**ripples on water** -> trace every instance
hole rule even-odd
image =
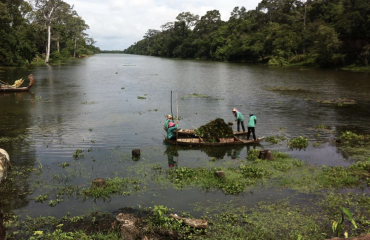
[[[312,127],[323,124],[333,129],[333,134],[324,135],[324,143],[318,147],[309,146],[306,150],[288,150],[286,144],[274,145],[263,142],[258,148],[287,151],[293,156],[312,164],[337,166],[349,164],[328,140],[333,140],[343,129],[369,133],[370,127],[369,120],[370,84],[367,74],[341,72],[332,70],[288,68],[269,68],[264,66],[185,60],[175,60],[141,56],[100,54],[90,58],[73,61],[63,65],[42,67],[29,70],[15,69],[0,73],[1,80],[10,81],[33,73],[36,82],[30,93],[1,94],[0,136],[16,136],[21,133],[30,135],[23,144],[7,146],[13,162],[20,164],[42,164],[46,170],[42,177],[52,179],[58,174],[74,184],[88,185],[92,178],[122,176],[135,163],[130,160],[132,148],[141,148],[146,161],[158,164],[168,169],[167,146],[163,144],[165,115],[171,113],[171,91],[173,92],[172,113],[181,117],[180,128],[199,127],[216,118],[223,118],[226,122],[233,121],[232,108],[236,107],[247,117],[250,111],[258,116],[257,136],[272,136],[284,132],[290,138],[302,135],[314,140]],[[237,197],[224,195],[220,193],[202,193],[196,190],[177,192],[173,198],[167,198],[174,190],[157,190],[159,194],[145,193],[128,197],[118,197],[106,202],[100,200],[96,203],[68,200],[54,208],[47,208],[33,201],[9,210],[26,211],[30,215],[38,216],[41,211],[57,216],[73,211],[77,214],[87,209],[98,207],[110,211],[129,206],[161,204],[187,211],[192,209],[187,203],[214,199],[223,200],[251,198],[250,193]],[[194,150],[179,150],[178,165],[194,167],[206,165],[212,152]],[[57,165],[75,160],[71,157],[77,148],[84,150],[85,158],[78,160],[85,171],[78,177],[68,180],[68,174]],[[359,104],[343,107],[319,104],[306,99],[335,99],[340,98],[355,99]],[[300,88],[304,91],[268,91],[269,88],[279,86]],[[250,203],[252,204],[266,194],[277,198],[290,193],[262,192]],[[209,98],[191,98],[183,97],[193,93],[209,95]],[[249,148],[245,147],[239,151],[239,158],[245,158]],[[222,161],[232,161],[226,150]],[[34,193],[30,199],[41,193]]]

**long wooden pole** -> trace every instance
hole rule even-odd
[[[173,118],[172,105],[172,89],[171,92],[171,112],[172,120],[173,122]]]
[[[178,123],[179,118],[178,120],[178,92],[176,92],[176,98],[177,112],[177,117],[176,118]],[[178,138],[178,130],[177,128],[176,135],[176,139],[179,139]],[[177,140],[176,141],[176,146],[177,144]]]

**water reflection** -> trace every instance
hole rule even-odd
[[[188,152],[193,151],[195,155],[199,151],[204,153],[210,158],[214,160],[229,159],[239,159],[245,157],[242,152],[246,147],[247,153],[251,149],[259,149],[264,148],[259,144],[253,144],[249,145],[242,145],[220,146],[215,147],[213,146],[184,146],[166,145],[166,149],[163,154],[168,156],[168,163],[169,167],[177,167],[179,160],[179,151]],[[186,152],[184,155],[188,155]]]
[[[178,151],[176,146],[170,145],[168,147],[167,145],[166,151],[164,153],[167,155],[168,159],[168,165],[170,168],[177,167],[178,167],[178,158],[179,156]],[[176,160],[173,158],[176,157]]]
[[[1,197],[0,198],[0,240],[5,240],[6,238],[6,233],[5,228],[3,224],[3,219],[4,217],[2,208]]]
[[[223,118],[226,122],[234,120],[229,111],[235,106],[242,112],[255,112],[259,119],[257,131],[258,136],[275,136],[281,133],[282,127],[288,139],[302,135],[312,139],[314,126],[324,124],[332,129],[334,133],[352,129],[360,132],[369,132],[370,82],[366,74],[345,74],[337,71],[310,69],[303,72],[292,68],[270,68],[254,65],[174,60],[132,55],[100,54],[93,57],[57,66],[47,66],[34,69],[35,83],[31,91],[35,93],[0,94],[0,137],[14,137],[20,134],[28,134],[28,139],[21,143],[11,143],[2,147],[7,149],[14,165],[37,168],[39,162],[46,170],[40,176],[25,174],[19,177],[21,181],[13,181],[0,189],[4,213],[15,211],[37,215],[62,215],[73,208],[86,209],[86,204],[61,204],[47,211],[47,203],[34,205],[32,200],[39,192],[30,193],[36,180],[65,174],[69,170],[57,166],[75,161],[72,156],[77,149],[85,150],[85,159],[80,161],[84,175],[116,177],[116,172],[124,177],[129,168],[120,166],[140,165],[141,161],[118,161],[116,154],[111,158],[107,158],[118,145],[129,157],[132,149],[149,147],[150,151],[144,152],[145,159],[153,163],[161,162],[164,166],[175,167],[179,166],[204,167],[211,158],[223,163],[232,159],[245,159],[247,152],[252,149],[268,148],[272,150],[289,152],[291,156],[315,165],[341,166],[346,164],[334,144],[326,142],[316,147],[309,146],[306,151],[289,150],[285,144],[272,145],[263,141],[260,145],[212,147],[185,147],[167,146],[162,143],[163,133],[164,116],[171,108],[170,91],[178,92],[178,105],[182,128],[198,127],[216,118]],[[191,210],[187,202],[207,201],[210,197],[195,190],[190,194],[184,191],[175,206],[180,210]],[[358,105],[341,107],[319,104],[305,99],[336,99],[345,97],[356,100]],[[31,72],[20,69],[13,69],[0,73],[1,80],[18,79],[22,76],[28,76]],[[273,86],[301,87],[303,91],[280,92],[267,90]],[[103,203],[97,207],[109,211],[118,209],[122,203],[121,199],[113,199],[117,205]],[[142,201],[141,196],[132,196],[125,198],[134,205]],[[211,96],[207,98],[188,98],[183,96],[194,93]],[[171,198],[166,198],[161,204],[170,205]],[[145,200],[149,206],[154,198],[150,196]],[[263,199],[262,192],[255,200]],[[184,196],[192,198],[183,202]],[[242,205],[248,202],[241,198]],[[109,165],[107,160],[117,164]],[[220,199],[226,196],[216,194]],[[42,101],[30,101],[35,98]],[[75,183],[81,184],[79,178]]]

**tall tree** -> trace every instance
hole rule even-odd
[[[77,15],[78,14],[74,14],[69,17],[67,24],[67,28],[69,31],[69,36],[72,41],[73,45],[73,57],[77,57],[76,56],[78,52],[78,42],[80,41],[84,43],[86,43],[85,42],[84,38],[88,35],[84,33],[85,30],[89,28],[89,27],[82,18]]]
[[[43,17],[46,24],[47,30],[47,41],[46,52],[45,63],[49,62],[50,53],[51,33],[51,27],[52,21],[56,19],[57,13],[56,15],[57,10],[65,4],[62,0],[34,0],[34,5],[36,9],[36,11],[40,14],[39,16]]]
[[[6,0],[0,0],[0,34],[1,38],[0,43],[0,65],[23,65],[27,59],[29,63],[35,55],[36,51],[34,39],[35,39],[35,35],[32,26],[29,26],[29,22],[26,18],[32,9],[28,3],[23,0],[16,0],[12,1]]]
[[[176,18],[176,20],[185,22],[185,25],[187,29],[193,28],[192,27],[196,24],[199,19],[199,15],[195,15],[190,13],[191,12],[181,12]]]

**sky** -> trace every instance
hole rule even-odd
[[[262,0],[65,0],[63,1],[74,7],[78,14],[90,28],[85,32],[97,42],[94,45],[102,50],[124,50],[136,42],[142,40],[146,32],[150,29],[161,30],[161,26],[168,22],[174,22],[179,14],[183,12],[189,12],[200,17],[205,15],[207,11],[218,10],[221,15],[221,19],[225,21],[229,19],[231,13],[236,6],[242,7],[243,5],[247,10],[254,10]]]

